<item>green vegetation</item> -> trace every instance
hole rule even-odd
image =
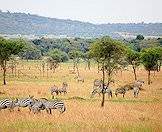
[[[151,74],[150,73],[151,71],[158,70],[157,68],[158,66],[158,60],[160,60],[162,53],[162,48],[150,48],[143,50],[141,53],[141,59],[143,64],[145,68],[148,72],[148,84],[152,83],[151,82],[150,77]]]
[[[132,66],[135,80],[137,80],[137,76],[136,71],[137,68],[140,64],[140,53],[136,51],[129,49],[128,49],[126,57],[128,58],[126,58],[128,62],[131,66]]]
[[[2,38],[0,38],[0,64],[3,69],[3,84],[6,85],[6,75],[7,61],[9,61],[11,56],[12,55],[16,55],[20,52],[21,52],[24,46],[24,43],[26,43],[22,40],[6,40]]]
[[[90,48],[90,52],[91,56],[95,58],[95,60],[98,60],[99,64],[101,64],[102,73],[102,77],[103,87],[102,94],[103,96],[101,106],[104,106],[105,95],[104,91],[105,87],[105,72],[107,72],[108,78],[107,86],[109,86],[109,83],[113,80],[111,79],[113,74],[113,73],[121,64],[123,60],[123,58],[126,52],[125,47],[121,42],[110,39],[112,38],[106,37],[102,37],[104,38],[99,39],[95,42],[94,43]]]

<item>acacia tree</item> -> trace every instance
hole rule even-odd
[[[136,71],[137,68],[140,64],[140,53],[132,50],[130,48],[127,52],[127,59],[128,63],[132,66],[135,80],[137,80],[137,76]]]
[[[54,49],[50,51],[49,51],[48,55],[49,55],[48,61],[47,61],[50,65],[50,69],[53,69],[55,73],[55,69],[59,66],[59,63],[63,62],[68,61],[68,55],[64,52],[58,49]]]
[[[149,48],[144,50],[143,50],[141,54],[141,59],[143,64],[145,68],[148,72],[148,83],[150,86],[151,80],[150,79],[151,71],[155,69],[157,67],[157,63],[161,56],[160,53],[162,53],[158,51],[160,50],[156,48]]]
[[[91,66],[90,60],[91,58],[89,52],[85,52],[87,53],[84,53],[83,57],[86,63],[86,67],[88,67],[89,71]],[[86,69],[86,68],[85,67],[85,69]]]
[[[7,67],[6,69],[7,65],[7,61],[9,61],[11,56],[12,55],[16,55],[23,50],[23,49],[25,42],[22,40],[7,40],[3,38],[0,38],[0,64],[3,70],[3,84],[6,85],[6,73]]]
[[[84,54],[80,51],[76,50],[73,50],[69,52],[69,56],[71,60],[72,58],[73,62],[73,67],[74,71],[77,70],[78,77],[79,75],[79,69],[78,64],[83,55]]]
[[[105,96],[105,72],[107,72],[108,78],[107,87],[112,80],[111,79],[114,72],[118,67],[121,63],[121,61],[125,54],[125,46],[120,42],[112,39],[108,37],[104,37],[102,38],[97,40],[91,45],[90,49],[90,53],[92,57],[100,63],[102,68],[101,67],[102,73],[102,83],[103,81],[102,90],[102,100],[101,104],[102,108],[104,106]]]
[[[159,55],[159,58],[157,64],[157,71],[158,73],[161,69],[162,59],[162,47],[156,47],[157,51]]]

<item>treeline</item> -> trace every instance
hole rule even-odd
[[[37,59],[41,59],[43,55],[44,56],[48,56],[49,52],[51,52],[51,50],[56,49],[62,52],[68,56],[69,59],[69,53],[75,50],[75,51],[79,51],[83,54],[86,54],[89,50],[90,45],[97,39],[90,39],[76,38],[72,38],[54,39],[41,38],[39,39],[38,39],[27,41],[27,45],[24,51],[19,56],[23,58],[24,59],[33,59],[31,60]],[[162,38],[155,39],[145,39],[144,36],[140,35],[139,35],[135,38],[137,39],[129,40],[121,40],[123,43],[135,51],[139,52],[144,49],[149,48],[155,47],[162,46]],[[68,60],[67,58],[65,61]]]
[[[57,54],[60,54],[61,57],[63,53],[65,57],[66,55],[66,60],[64,56],[62,59],[63,62],[69,60],[70,56],[69,53],[73,51],[79,51],[83,54],[87,52],[89,50],[90,44],[96,39],[87,39],[77,38],[71,39],[73,38],[66,39],[68,38],[60,39],[50,39],[40,38],[42,39],[37,39],[29,41],[27,41],[27,45],[25,51],[19,54],[21,55],[18,55],[24,59],[40,59],[44,56],[49,56],[47,55],[51,54],[53,50],[56,51],[56,50],[58,51]],[[53,53],[57,53],[55,52],[53,52]]]
[[[132,65],[133,72],[136,80],[137,80],[136,70],[139,65],[142,64],[148,72],[148,82],[150,85],[150,71],[154,70],[159,71],[161,66],[162,56],[162,38],[154,39],[146,39],[141,35],[137,35],[136,39],[130,40],[115,40],[110,38],[106,36],[102,38],[87,39],[79,38],[75,38],[53,39],[48,39],[44,38],[32,40],[12,39],[8,39],[0,38],[0,64],[3,71],[4,80],[4,84],[6,84],[5,80],[6,68],[8,60],[15,58],[12,56],[15,55],[22,59],[29,60],[34,60],[46,58],[45,62],[50,64],[50,69],[54,69],[54,70],[58,67],[61,62],[67,62],[70,58],[73,62],[73,69],[77,71],[79,77],[79,73],[78,64],[81,59],[85,61],[90,70],[90,63],[92,59],[96,61],[98,65],[98,71],[105,69],[107,73],[108,77],[108,83],[111,82],[111,76],[114,71],[128,66],[128,65]]]

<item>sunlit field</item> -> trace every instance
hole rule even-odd
[[[85,69],[85,64],[83,63],[79,64],[80,75],[86,79],[84,83],[80,82],[78,83],[74,78],[75,74],[69,74],[69,68],[72,68],[72,63],[63,63],[60,67],[56,69],[55,73],[49,70],[47,75],[47,70],[45,69],[44,77],[41,69],[41,65],[39,61],[20,61],[17,67],[17,71],[12,74],[10,69],[8,69],[7,74],[7,86],[2,85],[2,69],[0,72],[0,98],[10,98],[14,99],[17,98],[28,97],[28,95],[32,95],[36,98],[40,98],[44,97],[52,100],[50,93],[49,88],[55,84],[60,87],[64,81],[68,83],[68,93],[65,95],[59,95],[54,97],[64,101],[66,106],[66,111],[61,115],[57,110],[53,110],[51,115],[47,114],[45,110],[38,114],[29,113],[29,108],[21,108],[21,111],[18,111],[16,107],[12,113],[6,109],[0,111],[0,131],[9,131],[7,132],[21,131],[57,131],[116,131],[147,132],[151,131],[156,132],[162,131],[162,71],[157,73],[152,73],[151,78],[152,82],[150,86],[147,83],[147,72],[141,66],[137,72],[138,78],[144,80],[145,84],[143,85],[143,89],[140,93],[138,98],[133,98],[133,91],[128,91],[123,99],[122,95],[117,96],[116,98],[113,92],[113,97],[109,99],[106,95],[105,107],[101,108],[101,96],[96,95],[92,98],[90,98],[92,90],[93,84],[94,79],[101,79],[101,73],[97,73],[97,65],[92,64],[91,70]],[[119,71],[115,76],[114,74],[115,83],[110,85],[113,91],[117,88],[123,85],[134,81],[134,78],[131,67],[127,69],[129,70]]]

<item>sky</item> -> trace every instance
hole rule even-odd
[[[43,16],[55,18],[66,19],[76,20],[98,24],[105,23],[135,23],[144,22],[148,23],[153,22],[162,22],[162,0],[0,0],[0,10],[4,11],[17,12],[21,12],[40,15]]]

